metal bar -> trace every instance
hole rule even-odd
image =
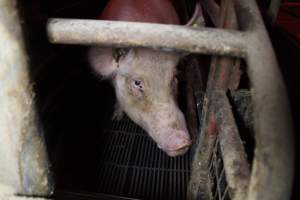
[[[239,65],[235,65],[239,59],[238,58],[222,57],[217,57],[216,59],[217,73],[215,73],[216,76],[214,80],[214,84],[215,88],[221,88],[225,90],[229,88],[231,89],[235,86],[237,87],[239,83],[240,77]],[[231,0],[221,0],[220,14],[218,28],[232,29],[236,30],[238,29],[238,25],[235,11],[233,7],[233,4]]]
[[[258,9],[255,0],[233,0],[235,4],[235,8],[241,30],[246,30],[246,32],[228,31],[217,29],[202,28],[198,29],[187,27],[172,25],[165,25],[122,22],[117,22],[85,20],[51,20],[48,25],[48,31],[51,39],[55,42],[60,42],[74,44],[95,44],[109,46],[151,47],[151,48],[167,50],[172,49],[179,51],[198,53],[240,56],[245,57],[248,65],[248,72],[252,88],[255,118],[256,145],[255,156],[253,163],[253,167],[248,194],[248,199],[287,199],[291,191],[293,176],[293,164],[294,158],[291,116],[286,92],[274,53]],[[198,170],[203,168],[197,164],[199,163],[194,162],[193,167]],[[203,148],[196,150],[199,151],[203,150]],[[210,114],[209,111],[205,119]]]
[[[251,30],[251,35],[249,39],[248,54],[246,61],[248,65],[248,73],[252,87],[252,96],[254,107],[254,117],[256,146],[248,194],[248,199],[288,199],[292,189],[294,165],[294,145],[292,123],[291,114],[287,94],[271,43],[267,33],[262,19],[255,1],[243,0],[234,0],[238,17],[242,26]]]
[[[45,196],[50,196],[54,190],[51,174],[49,171],[50,166],[46,150],[43,131],[41,129],[37,111],[35,107],[35,101],[32,83],[30,79],[30,73],[28,61],[28,56],[25,50],[24,40],[20,23],[16,1],[6,0],[0,0],[0,44],[0,77],[0,199],[21,199],[21,197],[13,197],[15,194],[40,197]]]
[[[191,200],[194,199],[211,199],[211,181],[208,176],[209,172],[210,159],[212,155],[214,147],[215,142],[217,138],[217,132],[216,128],[213,114],[210,109],[211,103],[211,92],[215,86],[215,79],[217,59],[215,55],[212,59],[209,72],[207,86],[206,90],[206,94],[203,101],[202,118],[200,122],[202,126],[200,130],[200,135],[199,140],[195,143],[196,148],[192,165],[192,173],[188,188],[188,192],[187,199]]]
[[[244,0],[235,0],[235,8],[237,12],[241,28],[248,31],[251,39],[248,46],[247,56],[248,72],[250,80],[252,84],[253,97],[255,106],[255,117],[256,139],[257,145],[255,154],[254,165],[250,181],[250,185],[248,193],[248,199],[286,199],[291,192],[293,168],[293,160],[294,156],[292,138],[292,129],[286,91],[282,81],[277,62],[259,12],[255,2]],[[208,87],[208,92],[212,88],[209,80]],[[281,146],[285,146],[285,148],[277,148]],[[281,113],[280,117],[277,113]]]
[[[230,193],[233,197],[233,199],[245,199],[247,195],[247,192],[250,175],[250,172],[244,148],[241,140],[239,134],[230,105],[224,90],[214,91],[212,102],[213,101],[214,103],[212,107],[214,111],[217,124],[218,134],[224,166],[225,170],[226,178],[228,182]]]
[[[221,177],[219,175],[219,169],[220,167],[218,162],[217,157],[214,157],[215,160],[214,161],[215,164],[214,171],[216,179],[216,192],[219,200],[220,198],[221,200],[221,194],[220,183],[219,185]],[[217,149],[216,150],[217,152]]]
[[[238,67],[234,68],[234,61],[232,58],[224,57],[220,57],[214,56],[211,63],[210,72],[207,87],[207,98],[210,103],[206,105],[207,113],[214,113],[219,114],[215,112],[215,105],[217,100],[213,98],[216,89],[221,89],[226,92],[230,83],[232,72],[238,71]],[[217,16],[218,21],[215,21],[217,27],[221,27],[233,29],[237,29],[237,22],[235,13],[232,2],[229,0],[221,1],[221,7],[217,8],[219,13],[214,13],[215,17]],[[215,116],[214,114],[210,114],[211,116],[206,120],[208,121],[203,121],[202,126],[208,131],[200,134],[206,134],[210,135],[211,124],[214,124]],[[224,155],[229,152],[221,148],[224,161],[224,165],[226,165],[226,170],[229,169],[229,173],[233,171],[231,168],[232,166],[232,158]],[[206,147],[205,151],[199,152],[200,159],[198,158],[193,161],[195,162],[203,161],[202,156],[206,155],[210,155],[211,149],[207,148]],[[206,185],[202,184],[198,181],[198,186],[201,192],[210,194],[214,191],[206,191]],[[238,181],[231,176],[230,183],[231,188],[235,189],[239,186]],[[217,180],[216,186],[217,190],[216,194],[219,195],[219,199],[221,199],[219,185],[219,181]],[[197,174],[193,171],[195,175],[199,176],[196,178],[204,179],[202,174]],[[247,165],[247,161],[241,159],[242,165]],[[234,120],[232,120],[230,125],[236,127]],[[237,195],[239,198],[241,195],[239,189]],[[201,169],[198,169],[203,171],[204,168],[209,167],[204,165],[205,166]],[[196,194],[191,198],[197,199]],[[213,180],[209,180],[206,182],[213,182]],[[216,173],[216,178],[218,179],[218,174]],[[241,193],[245,196],[246,196],[246,193]],[[234,73],[235,75],[239,75],[238,73]],[[238,81],[240,79],[234,78]],[[196,168],[193,169],[197,170]],[[249,168],[248,173],[249,175]]]
[[[231,30],[227,30],[207,28],[194,28],[185,26],[130,22],[96,20],[61,19],[60,19],[50,19],[48,23],[48,35],[51,43],[76,44],[112,46],[125,47],[147,47],[164,50],[174,50],[193,53],[213,54],[222,55],[228,55],[240,57],[244,57],[246,55],[245,46],[247,42],[245,33]]]
[[[135,198],[130,198],[119,196],[107,194],[101,193],[96,193],[84,192],[84,193],[68,191],[64,190],[58,190],[57,192],[56,190],[55,197],[58,199],[79,199],[94,200],[98,199],[107,200],[139,200]]]
[[[218,26],[216,25],[220,24],[220,20],[219,16],[220,10],[220,6],[213,0],[202,0],[201,2],[205,10],[208,14],[212,21],[215,26]]]
[[[191,58],[191,62],[187,63],[185,67],[185,71],[186,89],[186,106],[187,112],[186,121],[189,132],[190,135],[192,140],[195,141],[197,138],[198,132],[197,113],[196,104],[195,100],[194,95],[196,89],[201,89],[195,87],[195,82],[199,82],[202,80],[197,80],[196,77],[196,68],[198,68],[197,64],[198,64],[197,60],[196,59],[198,58]],[[202,83],[202,88],[204,88],[203,84]]]
[[[198,140],[195,145],[196,147],[194,155],[194,158],[192,162],[192,171],[188,187],[187,199],[191,200],[196,199],[211,199],[210,184],[211,186],[210,180],[208,176],[209,172],[210,159],[214,148],[215,141],[217,137],[215,125],[212,114],[210,111],[210,104],[211,104],[209,96],[205,96],[204,99],[202,114],[203,115],[201,123],[202,125],[200,136]],[[211,80],[215,72],[211,70],[209,76]]]
[[[271,0],[268,11],[268,13],[267,13],[271,24],[274,24],[275,20],[276,21],[279,9],[280,9],[281,1],[282,0]]]
[[[196,2],[194,13],[193,15],[186,25],[186,26],[201,27],[205,26],[205,22],[202,9],[200,3],[198,2]]]

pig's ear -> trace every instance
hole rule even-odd
[[[91,47],[89,50],[88,54],[88,58],[91,65],[95,72],[105,78],[111,77],[116,71],[118,67],[118,63],[116,61],[113,57],[113,50],[110,48]]]

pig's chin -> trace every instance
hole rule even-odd
[[[188,144],[185,146],[179,149],[174,150],[168,149],[162,147],[158,144],[157,143],[158,148],[165,152],[168,156],[172,157],[179,156],[184,154],[189,150],[190,144]]]
[[[164,150],[162,149],[168,156],[172,157],[179,156],[184,154],[188,151],[189,147],[185,147],[179,150],[172,151],[168,150]]]
[[[156,143],[158,147],[159,148],[163,151],[169,156],[173,157],[182,155],[186,153],[191,145],[192,145],[192,142],[186,130],[170,130],[172,131],[162,132],[157,132],[153,134],[153,132],[149,131],[149,134],[153,139]]]

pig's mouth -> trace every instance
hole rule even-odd
[[[165,153],[166,152],[168,156],[172,157],[179,156],[184,154],[188,151],[189,147],[189,146],[185,147],[184,147],[180,149],[176,150],[171,150],[167,151],[166,149]]]
[[[172,157],[179,156],[184,154],[188,151],[190,146],[191,146],[192,142],[190,141],[188,142],[179,148],[174,149],[170,149],[164,148],[159,145],[157,145],[158,147],[159,148],[165,152],[168,156]]]

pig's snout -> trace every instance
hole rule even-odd
[[[168,155],[173,157],[185,154],[188,150],[192,143],[191,139],[190,139],[188,134],[183,131],[176,131],[172,133],[172,134],[165,138],[164,142],[161,145],[158,141],[158,147],[167,153]]]

